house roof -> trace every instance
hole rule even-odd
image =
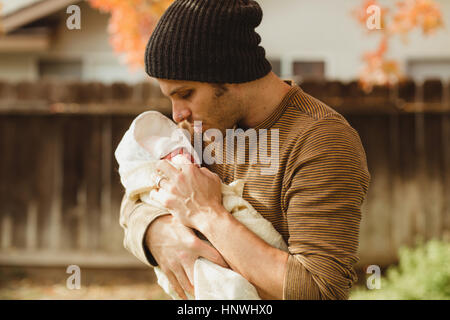
[[[1,14],[0,12],[1,32],[8,33],[41,18],[49,15],[70,5],[82,1],[80,0],[18,0],[10,1],[0,0],[2,7]]]

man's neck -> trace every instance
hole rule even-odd
[[[246,102],[246,112],[244,118],[240,121],[239,126],[243,128],[253,128],[264,121],[267,118],[277,109],[286,95],[292,87],[287,83],[272,73],[263,78],[249,84],[247,88],[242,88],[245,90]]]

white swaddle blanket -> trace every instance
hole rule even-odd
[[[199,158],[189,140],[182,132],[175,123],[157,111],[149,111],[141,114],[134,120],[129,129],[125,134],[115,152],[115,156],[119,164],[119,172],[127,197],[133,200],[138,199],[153,206],[164,209],[161,204],[151,199],[151,193],[156,191],[155,181],[157,177],[155,163],[176,149],[183,148],[193,156],[195,163],[199,164]],[[255,300],[260,299],[254,286],[238,273],[215,264],[203,258],[198,258],[194,266],[194,292],[196,300]],[[222,184],[222,196],[223,206],[239,221],[270,245],[287,252],[287,246],[282,237],[275,229],[270,222],[265,219],[246,201],[242,197],[244,182],[240,180],[236,180],[229,185]],[[171,286],[168,279],[158,266],[154,268],[160,286],[174,299],[181,299]],[[179,155],[172,158],[171,162],[175,167],[184,163],[191,163],[185,156]],[[189,299],[195,298],[186,293]]]

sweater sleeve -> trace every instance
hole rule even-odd
[[[157,266],[157,263],[153,257],[145,244],[145,235],[148,228],[155,219],[161,216],[169,214],[167,210],[160,209],[139,201],[131,201],[125,195],[122,200],[120,211],[120,225],[124,231],[124,238],[123,243],[125,248],[142,262],[147,265],[153,267]]]
[[[367,192],[370,176],[367,167],[365,153],[358,134],[344,119],[337,116],[333,116],[318,120],[297,139],[288,161],[284,182],[284,191],[281,203],[287,219],[289,234],[288,242],[290,255],[288,259],[284,282],[284,299],[347,299],[351,287],[356,278],[354,266],[358,259],[356,255],[358,247],[359,228],[361,216],[361,206]]]

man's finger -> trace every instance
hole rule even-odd
[[[198,166],[194,164],[182,164],[181,166],[180,164],[181,171],[184,172],[189,172],[191,170],[199,170]]]
[[[187,275],[188,278],[190,283],[192,284],[193,290],[195,290],[194,285],[194,270],[195,260],[192,264],[186,263],[182,264],[186,275]]]
[[[214,179],[219,179],[217,180],[221,181],[220,177],[215,173],[214,173],[208,169],[204,167],[203,167],[199,169],[201,173]]]
[[[165,190],[161,188],[157,191],[151,192],[150,194],[150,198],[155,201],[159,203],[163,206],[166,206],[168,202],[171,198],[171,195]]]
[[[201,240],[203,244],[199,247],[198,255],[208,260],[225,268],[229,268],[229,266],[217,250],[205,241]]]
[[[212,174],[212,173],[208,168],[204,167],[203,167],[199,169],[201,172],[208,175],[208,174]]]
[[[172,165],[169,161],[165,160],[161,160],[156,163],[156,168],[159,172],[170,180],[175,178],[178,173],[179,175],[179,170]]]
[[[192,295],[194,295],[194,288],[187,276],[185,271],[181,265],[178,265],[180,266],[173,270],[173,271],[178,281],[178,282],[184,290],[184,291],[188,292]]]
[[[181,299],[186,300],[187,300],[187,297],[182,287],[178,281],[176,277],[171,271],[167,270],[166,269],[165,273],[169,281],[173,288]]]

